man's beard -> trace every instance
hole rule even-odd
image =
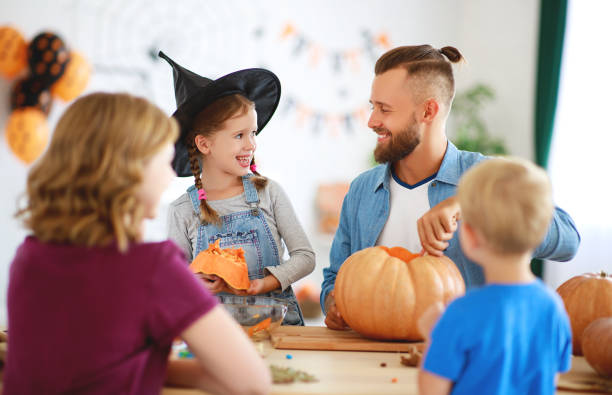
[[[408,126],[398,133],[392,134],[390,140],[385,143],[377,145],[374,151],[374,157],[377,163],[391,163],[396,162],[404,158],[413,152],[415,148],[419,145],[420,141],[416,119],[414,119]],[[374,128],[374,132],[382,132],[389,133],[389,129],[379,128]]]

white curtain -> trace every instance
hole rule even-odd
[[[612,271],[612,51],[609,46],[612,35],[612,24],[609,19],[612,14],[612,1],[596,0],[575,0],[569,2],[564,50],[555,129],[551,149],[549,167],[556,203],[571,214],[576,223],[582,239],[577,256],[570,262],[546,262],[544,272],[545,281],[554,288],[574,275],[587,272]]]

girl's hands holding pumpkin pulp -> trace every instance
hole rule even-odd
[[[280,282],[272,275],[268,275],[263,278],[250,280],[250,285],[248,289],[237,289],[233,288],[226,283],[226,291],[236,295],[244,296],[249,295],[257,295],[267,293],[281,287]]]
[[[200,278],[202,279],[205,286],[208,290],[214,294],[226,291],[227,286],[225,281],[221,278],[215,275],[211,275],[199,273]]]
[[[211,275],[199,273],[200,278],[202,279],[205,286],[209,291],[215,294],[222,292],[229,293],[241,296],[248,295],[247,290],[236,289],[228,285],[227,282],[220,277],[216,275]]]
[[[349,327],[343,319],[340,313],[337,308],[335,301],[335,290],[332,290],[327,296],[325,300],[325,308],[326,312],[325,323],[328,328],[336,330],[346,330],[350,329]]]
[[[250,285],[248,289],[246,291],[247,294],[251,295],[255,295],[259,294],[264,293],[265,283],[265,279],[255,279],[250,281]]]
[[[256,295],[269,292],[281,288],[281,285],[278,279],[273,275],[270,274],[260,279],[254,279],[250,281],[250,286],[245,292],[250,295]]]
[[[263,278],[251,280],[250,285],[248,289],[237,289],[232,287],[224,280],[219,276],[200,273],[200,277],[203,281],[207,289],[213,293],[225,292],[241,296],[252,295],[256,295],[269,292],[276,289],[280,288],[280,282],[273,275],[269,275]]]
[[[459,203],[456,196],[451,196],[430,209],[417,222],[417,227],[420,240],[424,251],[434,256],[442,256],[444,251],[449,245],[448,240],[452,239],[454,232],[458,229],[457,221],[459,221],[461,216]]]

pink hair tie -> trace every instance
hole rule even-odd
[[[204,189],[198,189],[198,196],[199,200],[206,200],[207,198],[206,191],[205,193]]]
[[[254,164],[250,165],[250,170],[254,173],[256,172],[257,168],[258,167]]]

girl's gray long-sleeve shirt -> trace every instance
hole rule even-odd
[[[297,218],[294,210],[286,194],[277,182],[268,179],[268,184],[258,191],[260,209],[263,213],[278,248],[281,262],[278,266],[266,266],[266,270],[277,278],[283,291],[293,283],[311,273],[315,267],[315,255],[306,235]],[[189,196],[186,192],[170,204],[168,215],[168,237],[176,243],[184,252],[190,263],[194,258],[193,253],[196,249],[198,229],[200,221],[194,210]],[[240,211],[250,210],[252,208],[246,202],[244,193],[230,198],[208,202],[211,207],[221,216]],[[290,258],[283,262],[285,244]]]

